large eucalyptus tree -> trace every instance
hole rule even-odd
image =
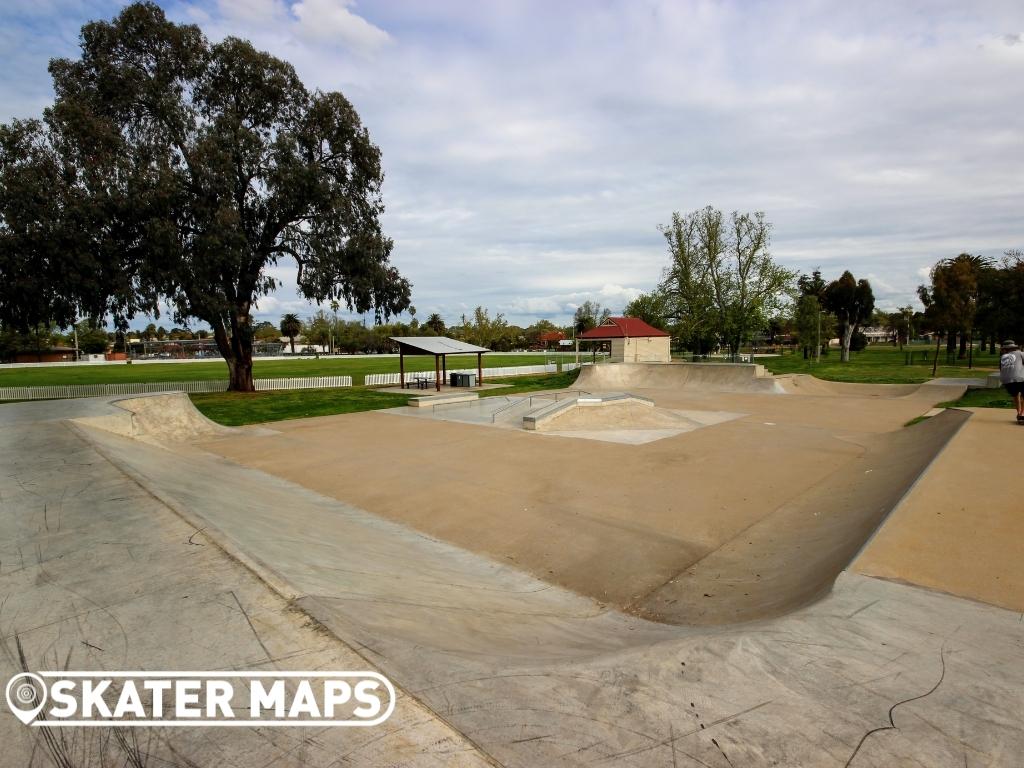
[[[27,203],[4,194],[0,200],[0,267],[18,285],[47,283],[49,293],[29,299],[12,290],[0,292],[0,321],[67,319],[71,311],[113,316],[121,324],[138,312],[156,312],[166,302],[179,322],[195,317],[207,323],[228,366],[231,390],[252,391],[253,310],[256,302],[279,286],[270,268],[285,260],[295,263],[299,292],[314,302],[337,300],[362,313],[373,309],[380,320],[403,310],[409,305],[410,285],[389,262],[392,242],[380,229],[382,160],[354,108],[341,93],[306,89],[292,66],[235,37],[211,43],[196,26],[174,24],[155,3],[137,3],[127,7],[111,22],[92,22],[81,30],[81,57],[50,62],[57,100],[40,121],[17,122],[0,128],[0,189],[12,181],[35,188]]]

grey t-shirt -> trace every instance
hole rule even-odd
[[[1002,384],[1017,382],[1024,382],[1024,354],[1019,350],[1013,350],[1002,355],[1000,359],[1000,380]]]

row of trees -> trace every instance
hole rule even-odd
[[[48,324],[40,324],[25,330],[18,330],[8,325],[0,329],[0,360],[9,360],[18,353],[27,352],[39,353],[54,347],[77,347],[82,354],[102,354],[118,342],[117,335],[83,320],[73,328],[64,332]]]
[[[461,316],[457,323],[448,326],[439,314],[433,313],[421,324],[412,308],[410,321],[365,325],[361,322],[342,319],[322,309],[304,320],[294,313],[283,316],[278,326],[264,321],[255,327],[254,338],[269,340],[287,336],[293,353],[297,341],[322,347],[332,352],[351,353],[381,353],[393,351],[394,344],[388,338],[395,336],[447,336],[498,351],[510,351],[518,349],[540,349],[551,345],[541,338],[553,332],[560,332],[567,338],[572,338],[573,333],[588,330],[610,316],[611,311],[595,302],[587,302],[576,310],[573,325],[560,327],[545,318],[525,327],[510,324],[500,312],[492,316],[488,309],[479,306],[470,314]]]
[[[919,286],[918,295],[924,307],[926,320],[946,338],[948,352],[953,353],[959,344],[958,357],[965,358],[970,342],[975,339],[994,352],[999,341],[1006,338],[1024,338],[1024,252],[1008,250],[999,261],[966,253],[939,261],[931,271],[929,284]]]

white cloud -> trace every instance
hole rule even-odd
[[[308,86],[341,90],[353,101],[384,158],[385,229],[395,241],[394,261],[412,280],[418,317],[437,310],[451,320],[479,303],[523,323],[545,313],[562,322],[588,297],[618,310],[634,295],[655,285],[668,257],[657,227],[677,211],[713,204],[725,210],[764,210],[774,225],[772,252],[784,264],[834,277],[846,269],[869,276],[886,302],[907,304],[935,261],[965,251],[997,256],[1007,248],[1024,247],[1020,226],[1020,179],[1024,177],[1024,134],[1017,128],[1024,95],[1024,5],[1017,0],[935,0],[926,4],[805,0],[769,5],[734,0],[677,2],[621,0],[592,4],[518,0],[497,3],[318,0],[177,0],[168,10],[181,20],[196,20],[212,38],[235,34],[292,62]],[[52,0],[53,6],[25,3],[0,15],[0,52],[9,75],[0,85],[0,119],[38,112],[50,95],[46,59],[73,53],[78,26],[88,18],[115,14],[115,4],[85,11],[79,0]],[[296,301],[293,271],[281,266],[282,290],[259,305],[268,318]]]
[[[335,41],[355,47],[360,50],[373,50],[387,43],[391,39],[388,33],[370,23],[350,10],[356,4],[351,0],[302,0],[292,6],[292,12],[298,20],[297,33],[305,39],[321,42]]]

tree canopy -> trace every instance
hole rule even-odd
[[[610,308],[603,308],[599,302],[588,300],[576,308],[573,321],[574,329],[577,334],[585,332],[604,323],[612,314]]]
[[[984,273],[994,265],[985,257],[962,253],[955,257],[941,260],[930,271],[931,286],[919,286],[918,296],[926,308],[926,315],[936,327],[947,333],[951,349],[955,343],[956,334],[961,336],[961,357],[966,355],[967,335],[973,331],[979,304],[979,292]]]
[[[380,228],[382,172],[380,154],[351,104],[340,92],[308,91],[290,65],[234,37],[212,44],[195,25],[174,25],[154,3],[136,3],[125,8],[112,22],[91,22],[82,29],[80,59],[56,59],[49,65],[57,98],[40,121],[17,121],[0,129],[0,264],[9,281],[0,292],[0,321],[29,325],[46,320],[67,323],[80,313],[95,317],[112,316],[120,326],[138,312],[157,313],[162,302],[169,304],[177,322],[196,317],[208,323],[228,365],[232,390],[252,390],[253,309],[258,300],[279,286],[270,269],[284,259],[294,260],[299,293],[315,303],[336,300],[361,313],[373,310],[380,321],[409,306],[410,285],[389,262],[392,244]]]
[[[848,362],[854,334],[858,332],[860,326],[871,318],[874,307],[874,295],[869,281],[865,279],[857,280],[848,269],[836,280],[827,285],[822,295],[822,303],[825,309],[836,317],[841,335],[841,362]]]
[[[775,263],[769,252],[771,226],[762,212],[742,213],[734,211],[728,219],[718,210],[710,206],[687,214],[673,213],[670,224],[660,228],[669,246],[671,261],[663,276],[660,288],[677,335],[683,345],[702,352],[706,346],[724,342],[733,353],[755,332],[767,326],[768,318],[779,312],[791,297],[796,273]]]

